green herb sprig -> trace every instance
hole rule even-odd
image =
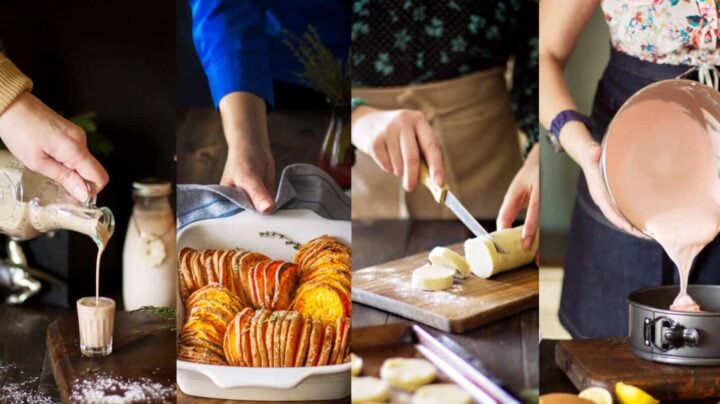
[[[292,246],[295,250],[299,250],[302,245],[283,234],[277,232],[271,231],[266,231],[264,232],[260,232],[258,233],[261,238],[275,238],[279,239],[284,240],[285,244]]]

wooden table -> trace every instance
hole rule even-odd
[[[18,402],[18,398],[22,397],[27,402],[59,402],[59,394],[56,388],[49,359],[46,354],[45,342],[47,325],[59,316],[70,312],[70,310],[37,303],[32,303],[21,306],[12,306],[0,304],[0,359],[0,402]]]
[[[539,343],[540,359],[540,394],[562,393],[579,394],[578,390],[555,362],[555,350],[558,340],[550,340],[544,339]],[[698,400],[693,403],[715,403],[718,401],[710,400]]]
[[[433,334],[446,335],[480,359],[489,372],[505,383],[513,392],[517,393],[525,389],[537,389],[539,385],[538,360],[538,310],[535,308],[462,334],[452,334],[430,329]],[[469,238],[470,234],[461,223],[456,221],[380,220],[376,221],[354,221],[352,232],[353,268],[359,269],[427,250],[437,246],[455,243]],[[406,321],[410,321],[386,312],[353,302],[352,327],[360,327]],[[495,226],[491,223],[482,223],[489,229]]]

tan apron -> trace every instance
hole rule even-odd
[[[478,72],[455,79],[405,87],[377,88],[353,88],[352,96],[364,99],[372,107],[383,109],[409,109],[422,111],[432,126],[442,150],[446,182],[451,190],[473,215],[481,219],[495,219],[506,190],[522,163],[517,127],[510,110],[509,94],[503,68]],[[411,194],[403,191],[400,178],[383,172],[368,155],[358,151],[356,162],[352,170],[352,219],[393,218],[449,219],[454,217],[450,211],[436,203],[427,189],[420,184]]]

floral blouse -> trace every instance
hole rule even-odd
[[[612,44],[615,49],[643,60],[661,64],[686,65],[720,65],[720,53],[718,49],[718,15],[720,11],[720,1],[716,0],[602,0],[602,7],[605,19],[609,27]]]
[[[352,0],[351,53],[350,61],[353,87],[379,87],[404,86],[450,79],[482,70],[506,65],[509,58],[513,57],[515,61],[511,106],[519,126],[528,137],[530,147],[537,142],[538,130],[537,100],[538,90],[537,16],[538,4],[536,0]]]

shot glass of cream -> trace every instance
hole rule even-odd
[[[96,356],[107,356],[112,352],[113,334],[115,307],[115,303],[113,299],[102,297],[97,298],[93,296],[80,298],[77,302],[77,311],[79,328],[80,344],[81,353],[85,356],[93,357]]]

